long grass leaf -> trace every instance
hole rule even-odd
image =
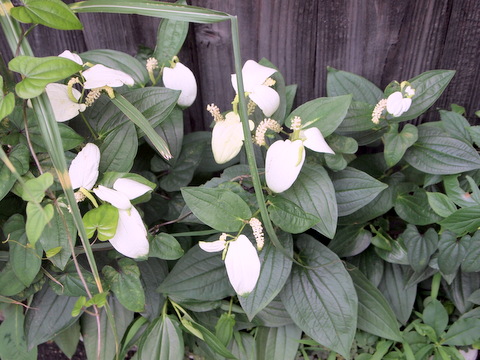
[[[160,137],[140,111],[136,108],[126,99],[121,95],[117,93],[114,98],[110,100],[136,125],[140,128],[152,143],[159,153],[167,160],[171,159],[172,157],[171,153],[165,140]]]
[[[221,12],[193,6],[175,4],[144,0],[118,0],[114,1],[110,0],[89,0],[70,4],[70,9],[77,13],[94,13],[99,12],[125,14],[134,14],[146,16],[157,17],[174,20],[186,21],[198,23],[214,23],[231,19],[228,14]]]

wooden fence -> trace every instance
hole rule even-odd
[[[238,16],[243,60],[267,58],[278,67],[285,77],[287,84],[298,84],[297,104],[325,95],[326,70],[328,66],[362,75],[382,88],[392,80],[405,80],[429,69],[453,69],[458,72],[435,107],[446,108],[452,103],[465,106],[471,124],[480,123],[473,113],[480,108],[480,1],[474,0],[246,0],[189,0],[189,4],[227,12]],[[233,65],[230,26],[229,22],[208,25],[193,24],[180,58],[193,69],[199,84],[199,97],[187,114],[187,128],[191,130],[207,129],[211,120],[204,106],[213,102],[224,110],[228,108],[234,94],[230,81]],[[79,14],[85,27],[83,31],[58,31],[38,26],[28,37],[37,56],[56,55],[66,49],[78,52],[101,48],[116,49],[135,56],[140,45],[154,48],[159,19],[145,17],[108,14]],[[9,52],[2,34],[0,38],[0,51],[5,57]],[[433,110],[425,118],[432,121],[438,117]]]

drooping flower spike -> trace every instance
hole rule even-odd
[[[226,271],[230,282],[236,293],[241,296],[247,296],[255,287],[259,277],[261,265],[257,251],[248,238],[244,235],[240,235],[235,240],[226,241],[227,234],[222,234],[219,240],[212,242],[206,242],[200,241],[199,245],[202,250],[209,252],[226,251],[225,260]]]
[[[180,90],[181,93],[177,102],[179,106],[186,107],[191,106],[196,98],[197,92],[197,84],[193,72],[187,67],[181,63],[174,60],[179,60],[174,58],[171,67],[165,67],[163,70],[163,82],[166,88],[176,90]]]
[[[372,113],[372,123],[378,124],[383,114],[384,110],[386,110],[386,112],[394,117],[398,117],[407,111],[408,111],[411,106],[412,102],[412,98],[415,94],[415,90],[407,81],[403,81],[400,85],[400,91],[396,91],[391,94],[385,99],[381,99],[377,104],[374,109]]]
[[[212,104],[207,107],[207,108],[211,113],[215,121],[215,124],[212,133],[212,150],[215,161],[219,164],[225,163],[234,158],[240,151],[244,142],[244,137],[242,123],[239,115],[232,112],[227,113],[224,118],[220,113],[217,107]],[[249,120],[250,130],[253,130],[254,126],[253,121]]]
[[[66,85],[55,83],[49,83],[45,88],[48,98],[52,106],[56,122],[63,122],[71,119],[78,115],[80,111],[81,112],[85,111],[86,105],[78,102],[82,94],[76,89]],[[78,101],[73,101],[69,93],[70,90],[73,97]]]
[[[278,108],[280,104],[280,98],[277,92],[270,87],[275,83],[270,77],[278,70],[261,65],[252,60],[248,60],[244,65],[242,69],[242,74],[244,90],[248,96],[263,112],[265,116],[270,117]],[[238,88],[236,74],[232,74],[231,78],[232,86],[238,94]]]
[[[286,140],[279,140],[272,144],[267,151],[265,163],[265,174],[267,186],[274,192],[279,193],[286,191],[293,185],[299,174],[305,160],[305,147],[317,152],[334,154],[333,150],[329,147],[319,129],[314,127],[306,129],[302,129],[300,118],[296,117],[292,120],[291,127],[293,131],[290,135],[290,138]]]
[[[142,219],[139,213],[130,201],[152,190],[149,186],[145,185],[133,180],[125,178],[120,178],[115,181],[112,189],[100,185],[93,190],[98,197],[116,207],[119,211],[119,215],[117,227],[115,235],[109,240],[113,247],[120,253],[128,257],[135,258],[144,258],[148,256],[149,248],[149,243],[147,237],[147,232]]]
[[[83,188],[89,190],[91,190],[95,184],[99,174],[100,150],[94,143],[88,143],[77,155],[72,161],[69,168],[69,175],[73,189]]]

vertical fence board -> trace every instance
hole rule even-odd
[[[477,119],[473,114],[480,106],[480,4],[479,0],[407,0],[399,2],[379,0],[332,0],[328,1],[308,0],[190,0],[190,4],[227,12],[238,17],[241,37],[242,60],[267,58],[278,67],[285,77],[287,84],[298,83],[297,105],[325,94],[326,67],[330,66],[362,75],[382,88],[392,80],[404,80],[430,69],[455,69],[457,73],[451,84],[435,106],[445,108],[452,102],[465,106],[470,123],[476,123]],[[186,128],[190,130],[208,129],[211,119],[204,107],[213,102],[226,111],[235,95],[230,83],[230,75],[234,69],[230,22],[214,24],[193,24],[185,45],[180,54],[181,60],[193,69],[199,85],[199,97],[186,114]],[[64,32],[37,26],[28,37],[37,56],[56,55],[66,49],[78,52],[100,48],[109,48],[136,55],[139,45],[154,48],[159,19],[132,15],[104,14],[79,14],[86,30]],[[7,61],[11,56],[2,33],[0,36],[0,53]],[[433,110],[420,120],[437,119]]]

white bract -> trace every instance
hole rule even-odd
[[[190,69],[178,61],[177,63],[175,63],[173,68],[164,67],[163,72],[163,82],[165,86],[170,89],[176,90],[180,90],[181,93],[177,102],[179,106],[187,107],[191,105],[194,101],[196,97],[197,93],[197,84],[194,75]]]
[[[61,57],[66,58],[75,62],[80,65],[83,65],[83,62],[79,55],[73,53],[68,50],[65,50],[65,51],[57,56]]]
[[[266,155],[265,168],[265,173],[267,186],[273,191],[277,193],[283,192],[290,188],[297,178],[303,165],[305,158],[305,147],[317,152],[334,154],[333,150],[327,144],[318,128],[311,128],[304,130],[300,130],[297,140],[279,140],[272,144],[268,150]],[[293,138],[297,137],[294,134]]]
[[[77,102],[72,101],[68,94],[68,86],[66,85],[55,83],[51,83],[46,86],[46,92],[48,96],[50,102],[57,122],[63,122],[71,119],[78,115],[80,111],[81,112],[85,111],[87,105],[83,104],[80,104]],[[74,97],[78,100],[81,96],[80,92],[74,88],[72,88],[72,93]]]
[[[82,74],[86,81],[83,85],[85,89],[91,89],[100,88],[105,86],[114,87],[119,87],[125,84],[130,86],[134,85],[134,79],[129,75],[121,71],[115,69],[109,68],[101,64],[97,64],[86,70],[82,72]]]
[[[408,97],[404,97],[401,91],[398,91],[391,94],[387,99],[387,104],[386,108],[388,113],[395,117],[399,117],[400,116],[409,109],[412,103],[412,99]]]
[[[244,137],[241,120],[239,115],[233,112],[229,112],[225,117],[225,120],[216,122],[212,132],[212,150],[215,161],[219,164],[225,163],[234,158],[240,151],[243,145]],[[254,126],[253,121],[249,120],[250,129],[252,130]]]
[[[118,178],[115,182],[112,189],[100,185],[92,191],[101,199],[108,202],[119,210],[119,215],[117,227],[115,235],[109,240],[113,247],[120,253],[128,257],[135,258],[143,258],[148,256],[149,248],[149,243],[147,237],[147,232],[140,215],[130,201],[152,190],[149,186],[145,185],[133,180],[124,178]]]
[[[266,117],[270,117],[278,108],[280,104],[280,98],[277,92],[269,86],[265,85],[265,81],[278,70],[261,65],[252,60],[248,60],[244,65],[242,69],[242,73],[244,88],[244,90],[252,101],[262,110]],[[232,85],[238,94],[238,90],[236,74],[232,74],[231,79]]]
[[[89,190],[91,190],[97,179],[99,174],[98,170],[100,159],[100,150],[94,143],[88,143],[77,155],[70,164],[69,171],[69,175],[73,189],[82,188]]]
[[[236,240],[230,241],[228,243],[227,253],[225,257],[225,264],[228,277],[231,284],[237,294],[241,296],[247,296],[255,287],[259,277],[261,265],[257,251],[248,238],[244,235],[240,235]],[[226,245],[225,240],[221,239],[213,242],[198,242],[201,249],[208,252],[215,252],[224,250]]]

